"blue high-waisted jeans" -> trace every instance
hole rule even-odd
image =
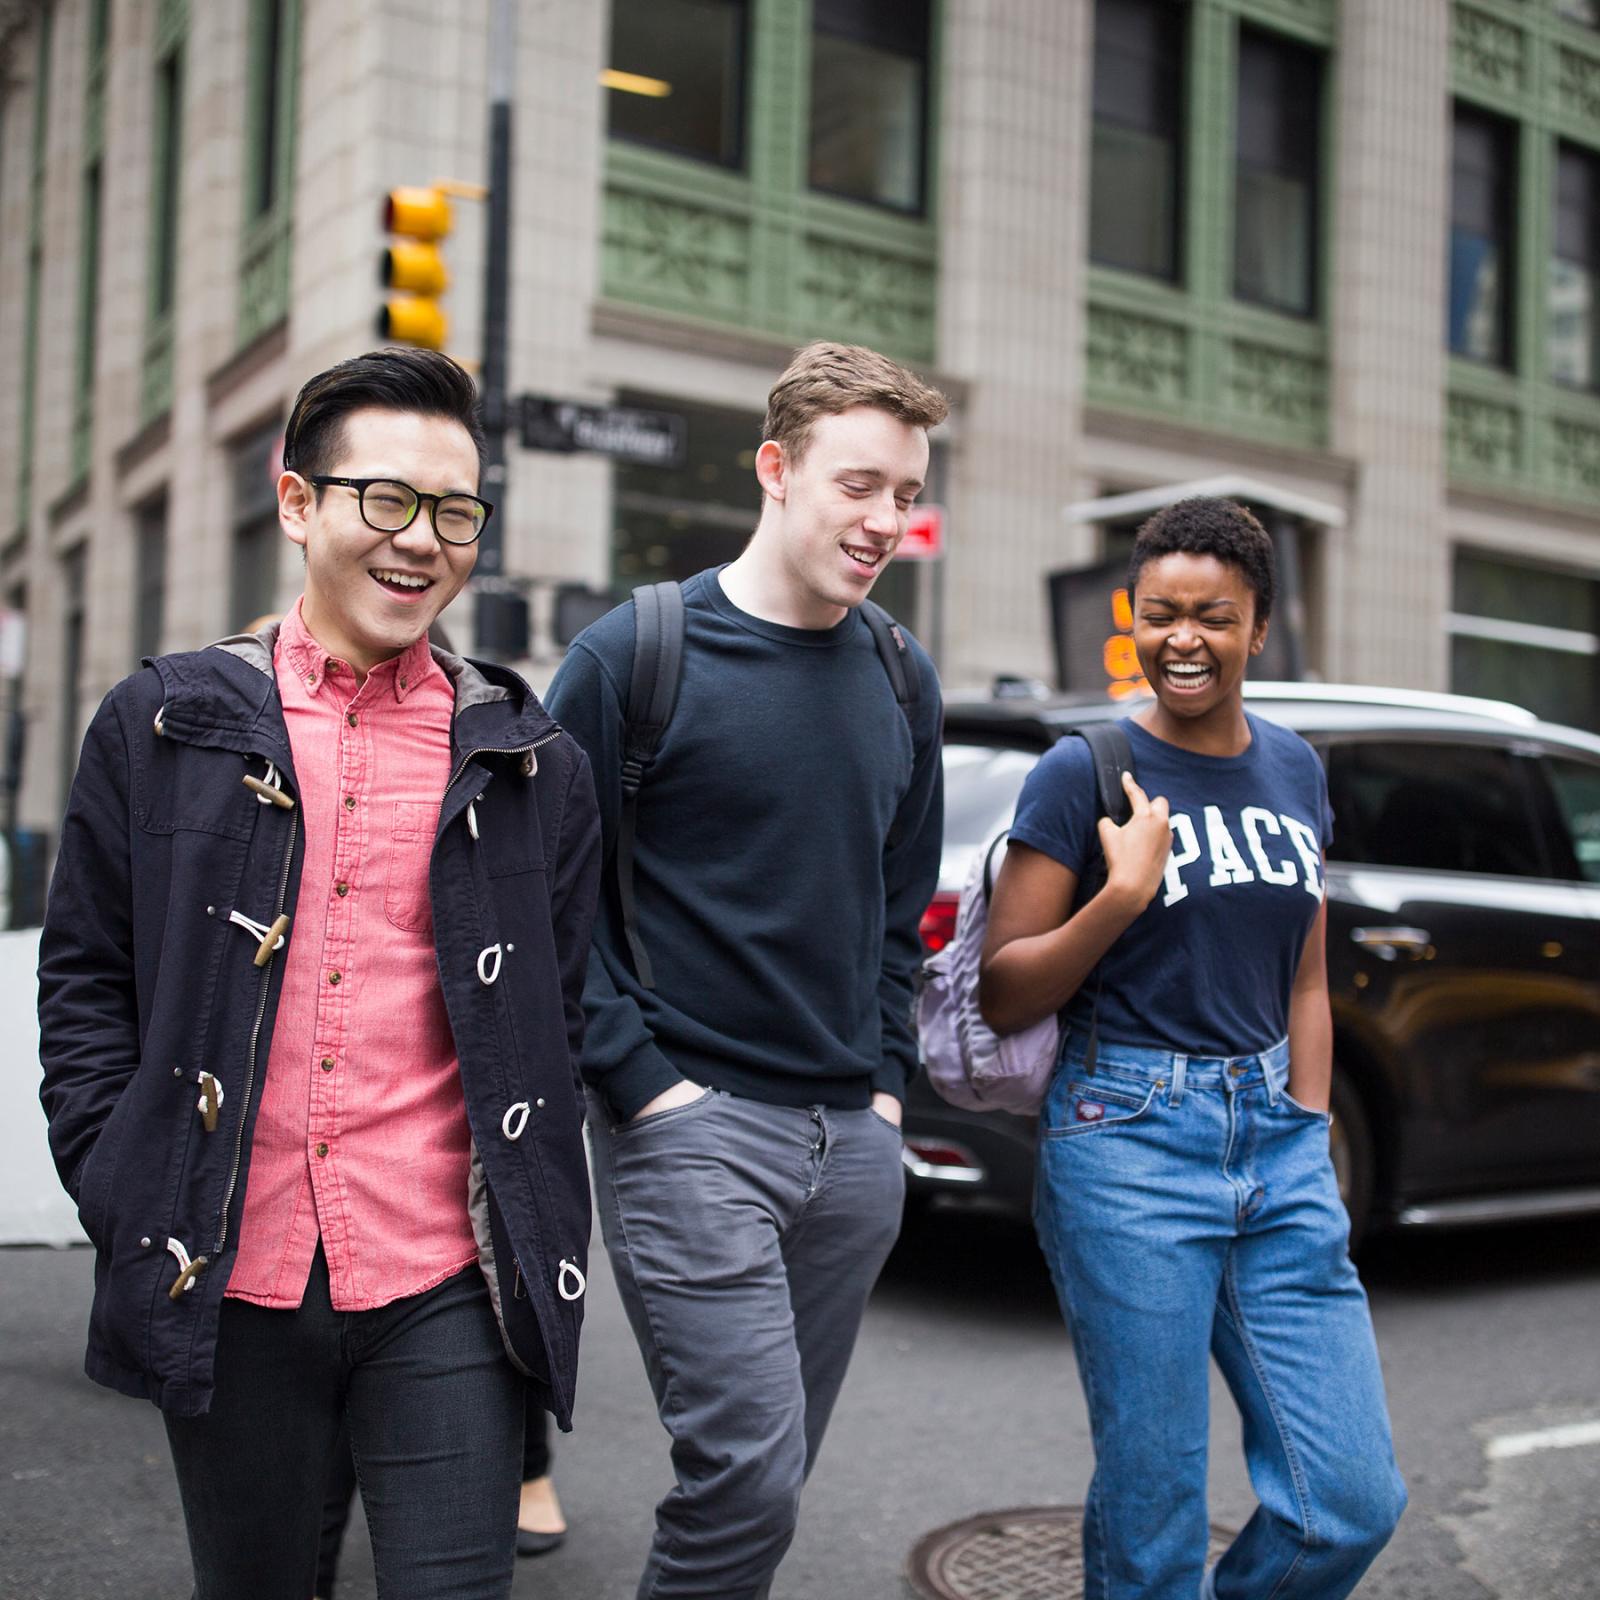
[[[1367,1300],[1347,1252],[1348,1225],[1329,1157],[1327,1115],[1301,1106],[1287,1095],[1288,1045],[1240,1058],[1201,1058],[1101,1041],[1094,1075],[1083,1073],[1083,1036],[1069,1035],[1042,1113],[1034,1219],[1073,1341],[1090,1416],[1096,1459],[1084,1526],[1085,1596],[1092,1600],[1193,1600],[1201,1593],[1207,1545],[1208,1354],[1216,1358],[1241,1412],[1248,1468],[1260,1505],[1204,1585],[1221,1600],[1335,1600],[1350,1593],[1391,1534],[1404,1506]]]

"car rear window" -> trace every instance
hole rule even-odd
[[[1554,756],[1545,758],[1545,765],[1570,834],[1580,876],[1591,882],[1600,882],[1600,765]]]
[[[1009,825],[1023,782],[1037,761],[1040,752],[1030,749],[991,746],[955,741],[944,745],[945,809],[942,879],[947,885],[961,886],[973,853],[1000,829]]]
[[[1338,742],[1327,749],[1329,792],[1336,819],[1329,860],[1345,863],[1527,877],[1547,874],[1518,760],[1496,746],[1420,741],[1412,742]]]

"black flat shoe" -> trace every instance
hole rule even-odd
[[[518,1528],[516,1536],[516,1552],[519,1557],[531,1557],[551,1552],[560,1546],[566,1538],[566,1532],[535,1532]]]

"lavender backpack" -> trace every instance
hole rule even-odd
[[[1054,1015],[1010,1035],[997,1035],[984,1021],[978,1007],[979,962],[987,927],[990,899],[1009,830],[1002,830],[977,853],[961,895],[953,938],[925,963],[915,1013],[923,1061],[931,1085],[944,1100],[962,1109],[1034,1115],[1042,1104],[1060,1050],[1060,1022]],[[1071,730],[1089,743],[1096,774],[1099,810],[1121,825],[1132,810],[1121,783],[1122,772],[1132,770],[1131,748],[1124,732],[1109,722]],[[1085,869],[1077,896],[1078,904],[1086,903],[1104,883],[1105,863],[1099,855]],[[1092,1020],[1089,1045],[1091,1062],[1096,1039]]]

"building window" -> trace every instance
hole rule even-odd
[[[1593,28],[1600,27],[1600,0],[1555,0],[1555,10],[1559,16],[1576,23]]]
[[[97,319],[100,301],[99,282],[102,205],[102,165],[97,159],[84,170],[80,235],[79,294],[77,313],[77,343],[72,451],[72,475],[75,482],[85,477],[89,471],[93,420],[94,382],[97,352]]]
[[[135,515],[136,564],[134,602],[134,663],[160,652],[163,637],[166,581],[167,531],[167,503],[164,497],[141,507]]]
[[[293,169],[300,0],[251,0],[244,182],[244,229],[240,253],[239,341],[246,344],[287,316],[292,232]]]
[[[1511,366],[1510,316],[1512,303],[1513,189],[1515,178],[1515,132],[1511,122],[1458,105],[1454,113],[1447,344],[1452,354],[1494,366]]]
[[[1455,558],[1453,608],[1446,621],[1451,635],[1451,687],[1457,692],[1513,701],[1552,721],[1600,731],[1600,580],[1506,562],[1462,551]]]
[[[1597,341],[1600,337],[1600,197],[1600,155],[1563,144],[1557,154],[1555,248],[1551,263],[1548,312],[1550,376],[1558,382],[1590,390],[1600,386],[1600,363],[1597,359]]]
[[[64,807],[77,764],[82,731],[79,725],[79,700],[81,695],[86,613],[86,580],[87,548],[82,542],[61,557],[62,605],[62,669],[60,701],[60,793]]]
[[[176,274],[182,137],[183,55],[180,47],[167,55],[158,65],[156,79],[156,117],[153,169],[154,181],[150,291],[150,314],[157,318],[168,316],[174,305]]]
[[[251,79],[251,136],[250,163],[247,175],[247,214],[252,220],[273,211],[283,182],[280,122],[282,111],[282,82],[285,69],[285,14],[289,0],[257,0],[255,11],[255,33]]]
[[[38,360],[38,328],[43,276],[44,195],[48,161],[48,91],[51,60],[53,10],[45,7],[36,13],[38,34],[35,58],[27,265],[23,342],[23,359],[17,495],[17,526],[25,526],[30,516],[35,430],[35,403]]]
[[[1184,7],[1169,0],[1100,0],[1096,7],[1090,193],[1090,255],[1094,263],[1174,281],[1180,272],[1178,246],[1183,113],[1182,74]]]
[[[815,0],[813,14],[809,178],[811,188],[905,212],[923,212],[930,24],[928,0]]]
[[[609,132],[614,136],[735,168],[742,164],[747,13],[743,0],[613,0],[609,67],[601,78],[607,90]]]
[[[281,429],[274,425],[247,437],[234,447],[230,465],[233,492],[232,541],[228,615],[224,624],[226,632],[238,631],[259,616],[276,610],[278,561],[282,539],[277,513],[275,464],[279,461]]]
[[[1271,35],[1244,28],[1239,35],[1237,118],[1234,293],[1241,300],[1291,314],[1310,317],[1315,311],[1318,175],[1320,163],[1321,57],[1315,52]]]

